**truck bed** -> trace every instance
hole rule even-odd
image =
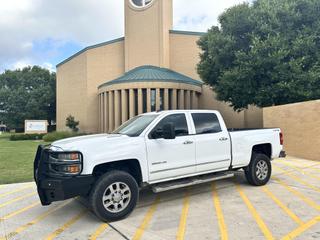
[[[274,128],[228,128],[228,131],[231,132],[246,131],[257,130],[261,130],[272,129]]]
[[[279,136],[280,130],[279,128],[270,128],[242,129],[228,129],[229,134],[231,139],[232,150],[232,154],[233,166],[237,167],[238,166],[244,166],[248,164],[248,160],[250,160],[251,155],[253,146],[261,144],[265,144],[270,145],[271,153],[271,159],[278,157],[281,150],[280,140]]]

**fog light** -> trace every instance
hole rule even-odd
[[[81,172],[81,168],[80,165],[76,164],[78,165],[57,165],[53,168],[58,172],[69,174],[77,174]]]
[[[73,173],[79,173],[80,172],[80,168],[79,165],[73,165],[68,167],[68,172]]]

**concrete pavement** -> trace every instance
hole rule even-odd
[[[213,239],[307,239],[320,239],[320,162],[310,161],[290,157],[283,160],[273,160],[273,174],[272,179],[268,185],[263,187],[254,187],[247,184],[242,173],[237,174],[234,178],[172,191],[156,194],[148,190],[141,192],[139,204],[133,214],[123,221],[107,224],[101,222],[77,199],[54,203],[47,207],[42,207],[39,202],[34,183],[13,184],[0,186],[0,239],[21,239],[25,240],[50,239],[115,239],[149,239],[153,240],[168,239],[188,239],[192,240]]]

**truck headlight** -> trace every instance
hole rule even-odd
[[[82,154],[79,152],[51,152],[49,155],[49,160],[48,160],[50,172],[54,174],[63,175],[77,175],[81,173],[82,169]]]

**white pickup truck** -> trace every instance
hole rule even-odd
[[[178,110],[176,111],[168,111],[154,112],[140,115],[129,120],[111,134],[101,134],[73,138],[57,141],[48,146],[39,146],[34,163],[34,173],[40,199],[43,205],[48,205],[53,202],[67,199],[78,196],[86,197],[94,213],[104,221],[114,221],[122,219],[132,212],[136,205],[139,194],[139,189],[150,186],[154,192],[159,192],[224,178],[232,177],[235,171],[243,169],[247,180],[251,184],[257,186],[266,184],[269,180],[271,173],[271,159],[280,157],[285,155],[283,148],[283,137],[280,129],[228,130],[221,115],[218,111],[206,110]]]

